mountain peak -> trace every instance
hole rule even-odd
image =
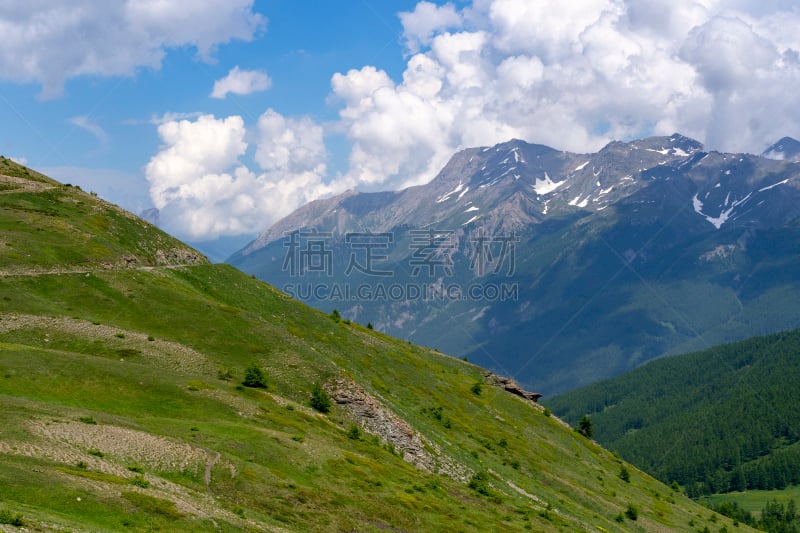
[[[687,156],[704,149],[703,144],[695,140],[677,133],[668,136],[655,136],[633,141],[627,144],[631,148],[656,152],[666,155]]]
[[[770,159],[800,162],[800,142],[793,138],[787,136],[782,138],[765,150],[762,154],[762,156]]]

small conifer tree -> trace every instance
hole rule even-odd
[[[317,381],[312,388],[311,407],[322,413],[328,413],[331,408],[331,400],[327,393]]]

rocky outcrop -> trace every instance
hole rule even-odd
[[[396,415],[379,400],[371,395],[354,381],[342,378],[337,380],[332,387],[328,387],[332,400],[345,408],[364,432],[377,436],[384,443],[390,443],[405,461],[424,471],[439,473],[461,482],[466,482],[472,474],[471,470],[441,452],[440,447],[426,439],[407,422]]]
[[[539,393],[526,391],[514,380],[510,378],[498,375],[490,371],[484,371],[483,375],[487,383],[501,387],[505,390],[513,394],[535,403],[543,396]]]
[[[403,456],[404,460],[428,472],[434,471],[434,460],[426,450],[420,436],[408,423],[397,416],[353,381],[344,379],[338,379],[331,393],[331,397],[336,403],[344,406],[359,423],[365,432],[378,436],[381,440],[392,444],[397,452]]]
[[[164,250],[160,249],[155,252],[155,261],[156,265],[195,265],[208,263],[208,259],[203,255],[188,247],[182,248],[175,248]]]

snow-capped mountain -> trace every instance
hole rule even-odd
[[[593,155],[570,153],[517,140],[458,152],[430,183],[396,192],[369,193],[347,192],[339,196],[310,203],[280,221],[231,258],[230,262],[325,310],[337,308],[344,316],[487,365],[514,377],[526,385],[550,394],[619,372],[651,358],[796,324],[800,319],[800,300],[785,296],[800,288],[800,163],[792,161],[793,140],[781,139],[770,152],[785,154],[783,158],[707,152],[699,142],[676,134],[627,142],[612,142]],[[365,293],[356,298],[293,292],[299,282],[377,287],[389,284],[473,287],[510,286],[518,291],[503,302],[486,297],[446,298],[437,301],[378,297]],[[321,277],[287,272],[291,232],[312,229],[329,236],[330,260],[339,263]],[[389,279],[353,267],[354,258],[363,256],[369,246]],[[428,268],[429,278],[420,278],[419,262],[443,257],[449,268]],[[385,242],[355,245],[347,235],[385,235]],[[501,253],[506,260],[512,251],[513,265],[496,268]],[[421,230],[430,231],[429,247],[421,250]]]

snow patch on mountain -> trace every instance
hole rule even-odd
[[[729,220],[730,216],[736,207],[748,201],[752,195],[752,193],[748,193],[745,197],[740,200],[733,201],[728,209],[722,209],[720,213],[716,218],[708,215],[703,212],[704,203],[699,199],[697,194],[694,195],[692,199],[693,207],[694,211],[702,216],[717,229],[719,229]],[[730,193],[727,194],[724,206],[726,208],[729,204]]]
[[[479,209],[478,207],[474,206],[470,206],[469,208],[464,211],[464,213],[470,213],[468,212],[478,211]]]
[[[791,179],[788,178],[769,186],[764,187],[758,190],[758,192],[762,192],[773,188],[786,183]]]
[[[578,166],[574,169],[574,172],[577,172],[581,170],[587,166],[590,162],[591,161],[587,161]]]
[[[681,157],[687,157],[691,155],[691,154],[685,151],[678,147],[674,147],[672,153],[675,155]]]
[[[580,194],[568,203],[568,205],[580,207],[581,208],[585,208],[588,204],[590,197],[588,196],[583,200],[581,202],[580,198]]]
[[[449,192],[444,194],[437,199],[435,203],[441,203],[449,199],[452,195],[457,193],[463,190],[464,186],[463,182],[459,181],[459,182],[455,189]]]
[[[568,180],[563,180],[559,182],[554,182],[545,170],[544,179],[537,178],[534,185],[532,186],[535,192],[539,195],[545,195],[550,193],[554,191],[564,184]]]

